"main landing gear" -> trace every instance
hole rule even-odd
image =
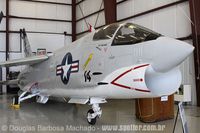
[[[95,125],[98,117],[99,118],[100,118],[102,114],[102,111],[99,105],[100,103],[104,103],[107,101],[105,99],[97,98],[90,98],[90,105],[92,105],[92,109],[88,110],[87,115],[87,120],[90,125]]]
[[[28,93],[29,92],[25,91],[19,96],[15,96],[13,99],[13,103],[12,101],[11,107],[13,107],[15,109],[19,109],[20,107],[20,102],[21,102],[25,100],[29,99],[38,95],[39,93],[32,94],[28,94]]]
[[[37,103],[41,103],[44,104],[48,101],[49,97],[50,96],[41,95],[40,92],[35,93],[27,92],[29,91],[24,91],[24,92],[19,95],[21,96],[15,96],[13,99],[13,103],[12,101],[11,107],[15,109],[19,109],[20,108],[20,104],[21,102],[31,98],[36,97],[36,99]]]
[[[13,103],[12,101],[11,107],[15,108],[13,109],[18,109],[20,108],[20,104],[21,102],[31,98],[36,97],[37,102],[40,103],[44,104],[48,101],[49,97],[50,96],[45,95],[40,93],[39,89],[38,84],[36,81],[35,83],[31,83],[25,86],[24,89],[24,90],[28,90],[26,91],[20,91],[18,92],[18,96],[15,96],[13,99]]]

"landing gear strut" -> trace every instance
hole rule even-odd
[[[13,98],[12,102],[11,107],[15,109],[19,109],[20,107],[19,102],[19,98],[20,97],[17,96],[13,97]]]
[[[102,111],[100,107],[99,108],[99,104],[95,103],[96,104],[92,104],[92,109],[90,109],[87,113],[87,120],[90,125],[95,125],[96,123],[96,119],[101,117],[102,113]]]
[[[27,90],[26,92],[25,90],[23,93],[22,92],[20,96],[15,96],[13,99],[13,103],[12,101],[11,107],[13,107],[15,109],[19,109],[20,107],[20,103],[25,100],[29,99],[38,95],[40,94],[38,93],[32,94],[28,94]]]

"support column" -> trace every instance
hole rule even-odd
[[[198,0],[189,0],[190,9],[191,19],[193,23],[191,24],[192,28],[192,32],[193,44],[195,48],[194,52],[194,56],[195,72],[196,87],[197,101],[197,105],[200,106],[200,56],[199,58],[200,54],[200,24],[200,1]]]
[[[9,36],[9,22],[10,24],[9,19],[9,4],[10,0],[6,0],[6,53],[5,51],[6,57],[6,61],[9,60],[9,39],[10,41]],[[7,81],[7,77],[9,73],[9,68],[6,68],[6,79]],[[8,86],[7,87],[8,89]],[[7,90],[6,91],[7,93]]]
[[[75,41],[76,39],[76,0],[72,0],[72,41]]]
[[[9,0],[6,0],[6,60],[10,59],[9,58]]]
[[[116,6],[117,6],[116,0],[104,0],[104,5],[105,17],[106,25],[113,23],[115,23],[117,20],[117,15],[116,10],[117,10]]]
[[[9,0],[6,0],[6,61],[9,60]],[[9,72],[9,68],[6,68],[6,74],[7,76]]]

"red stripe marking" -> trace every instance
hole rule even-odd
[[[74,68],[77,68],[79,66],[77,65],[73,66],[70,67]]]
[[[134,90],[145,92],[151,92],[148,90],[136,89]]]
[[[114,84],[118,84],[114,82],[126,74],[132,71],[132,69],[129,70],[123,73],[116,78],[110,83]]]
[[[149,65],[150,64],[146,64],[144,65],[138,66],[134,68],[128,70],[123,73],[113,80],[111,83],[111,84],[127,89],[132,89],[137,91],[146,92],[151,92],[148,90],[139,89],[135,88],[131,88],[131,87],[116,83],[116,81],[125,75],[133,70],[137,70],[136,69],[144,67]]]
[[[143,79],[141,78],[139,79],[133,79],[134,82],[143,82]]]
[[[138,66],[134,68],[133,69],[133,70],[143,67],[148,66],[150,64],[146,64],[144,65]]]

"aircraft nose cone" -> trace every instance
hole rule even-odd
[[[175,49],[177,50],[172,52],[174,52],[174,55],[178,62],[182,62],[184,60],[193,52],[194,48],[193,46],[187,43],[175,40],[174,45],[174,49]]]
[[[193,52],[194,48],[193,46],[185,42],[177,40],[170,38],[164,37],[162,37],[158,39],[157,44],[157,49],[158,49],[156,54],[154,63],[153,64],[154,67],[157,71],[164,72],[168,71],[179,65]]]

